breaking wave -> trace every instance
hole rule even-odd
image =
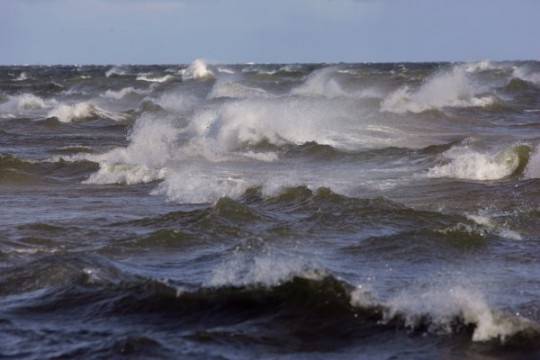
[[[529,160],[528,166],[526,167],[525,172],[525,177],[528,178],[540,178],[540,146],[537,146],[535,151],[532,154]]]
[[[442,155],[446,163],[432,168],[428,171],[428,177],[445,177],[474,180],[497,180],[506,178],[515,175],[522,174],[527,167],[531,150],[530,146],[526,145],[515,145],[498,152],[482,152],[474,150],[469,146],[456,146],[443,153]]]
[[[518,79],[535,84],[540,84],[540,72],[536,72],[529,69],[525,66],[514,66],[513,69],[513,76]]]
[[[339,82],[335,75],[339,72],[339,68],[333,67],[325,67],[311,73],[304,82],[303,84],[291,90],[291,95],[304,96],[320,96],[330,98],[344,97],[347,98],[377,98],[381,96],[378,92],[373,89],[355,90],[345,90]]]
[[[8,96],[5,102],[0,104],[0,111],[4,112],[13,113],[23,113],[28,111],[44,109],[49,108],[53,106],[58,103],[54,99],[46,100],[40,97],[30,93],[25,93],[17,95],[12,95]]]
[[[536,338],[539,334],[539,325],[522,317],[506,313],[495,311],[489,306],[484,296],[476,290],[457,285],[449,287],[429,289],[419,292],[405,292],[383,304],[383,322],[399,319],[409,328],[423,327],[430,333],[452,334],[460,326],[472,326],[472,340],[478,342],[484,342],[492,340],[497,340],[504,343],[514,336],[528,334]],[[353,301],[353,304],[361,305],[365,302],[362,295],[359,301]]]
[[[124,67],[118,66],[113,66],[113,67],[106,71],[105,75],[107,78],[115,76],[122,76],[127,75],[128,72],[127,71]]]
[[[121,121],[126,119],[125,115],[108,111],[103,109],[91,102],[79,102],[81,103],[69,104],[60,104],[48,113],[47,117],[53,117],[64,123],[68,123],[87,119],[96,118],[96,117],[116,121]]]
[[[484,296],[477,290],[458,285],[449,285],[421,290],[411,289],[385,300],[379,299],[365,286],[351,284],[317,268],[302,268],[291,264],[290,260],[281,260],[262,257],[253,259],[247,268],[235,260],[218,268],[217,273],[225,271],[226,275],[218,275],[208,285],[189,290],[166,282],[132,275],[121,271],[111,263],[100,258],[81,259],[75,256],[47,257],[33,262],[31,267],[14,268],[2,280],[3,293],[19,293],[49,286],[52,290],[44,293],[39,305],[28,304],[19,308],[19,313],[28,312],[34,314],[44,311],[71,311],[84,306],[83,317],[121,317],[133,314],[159,317],[160,323],[181,324],[189,328],[191,322],[184,323],[181,319],[203,319],[211,317],[216,325],[238,316],[240,321],[255,320],[263,324],[266,329],[294,326],[285,335],[311,332],[315,335],[335,337],[364,333],[404,330],[432,336],[466,334],[472,342],[511,344],[515,340],[533,347],[540,337],[538,324],[526,318],[492,308]],[[237,265],[246,270],[247,274],[237,274],[234,269]],[[223,266],[233,268],[232,273],[223,270]],[[19,281],[30,277],[33,281]],[[10,282],[17,278],[17,286]],[[29,272],[35,275],[21,277]],[[87,296],[80,296],[83,290]]]
[[[231,69],[223,67],[218,67],[217,70],[218,72],[228,74],[230,75],[235,74],[235,71]]]
[[[104,93],[101,95],[104,97],[110,98],[118,100],[130,95],[136,94],[137,95],[143,95],[147,94],[151,92],[151,89],[145,90],[141,89],[137,89],[133,87],[127,87],[116,91],[114,90],[108,90]]]
[[[188,68],[180,70],[180,74],[183,80],[205,80],[214,78],[213,72],[209,69],[207,65],[203,59],[196,59]]]
[[[215,83],[212,89],[208,95],[208,99],[221,98],[265,98],[272,97],[272,95],[260,88],[249,87],[235,81],[224,81],[220,80]]]
[[[18,82],[28,80],[29,78],[28,74],[25,72],[21,72],[18,77],[17,77],[12,81]]]
[[[90,176],[85,182],[98,184],[117,183],[131,184],[154,181],[163,178],[167,172],[165,165],[173,156],[175,147],[174,146],[177,136],[177,129],[170,123],[153,121],[153,119],[141,118],[135,124],[129,137],[131,143],[125,148],[117,148],[103,154],[81,154],[66,158],[70,160],[79,160],[83,159],[99,163],[100,167],[98,171]]]
[[[171,80],[175,77],[169,74],[160,77],[158,76],[152,76],[152,74],[146,73],[142,74],[137,75],[136,80],[150,82],[159,83],[163,83]]]
[[[462,66],[454,66],[451,70],[439,72],[425,81],[418,89],[412,89],[406,85],[398,89],[386,97],[381,104],[381,110],[386,112],[401,113],[411,112],[414,113],[419,113],[430,110],[438,110],[448,107],[486,107],[495,104],[498,99],[491,95],[482,95],[483,89],[472,81],[467,72]]]

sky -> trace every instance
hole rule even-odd
[[[189,63],[197,57],[216,63],[376,62],[419,61],[451,61],[540,59],[540,0],[0,0],[0,64],[170,64]]]

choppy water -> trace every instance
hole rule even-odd
[[[189,66],[96,66],[0,67],[0,358],[167,358],[234,359],[272,358],[367,359],[539,359],[540,348],[540,62],[318,65],[207,65],[198,60]]]

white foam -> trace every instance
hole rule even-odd
[[[59,122],[68,123],[74,121],[82,120],[94,117],[101,117],[116,121],[120,121],[125,119],[124,115],[111,112],[103,109],[91,102],[81,102],[73,104],[60,104],[50,111],[47,116],[57,118]]]
[[[492,309],[483,293],[475,287],[458,284],[436,284],[423,289],[413,288],[401,292],[387,300],[376,299],[369,287],[357,286],[350,294],[349,303],[354,307],[368,308],[375,307],[383,309],[383,323],[399,318],[404,320],[405,326],[414,329],[425,324],[425,318],[429,319],[427,332],[438,334],[451,334],[457,318],[465,324],[474,326],[472,340],[476,342],[495,340],[506,341],[509,337],[522,331],[538,328],[534,323],[518,315],[507,315]],[[235,286],[255,286],[276,287],[295,277],[300,277],[305,279],[320,280],[327,276],[327,272],[309,263],[305,259],[273,252],[265,248],[262,255],[252,256],[249,250],[251,245],[239,246],[232,256],[214,269],[206,285],[212,287]]]
[[[471,220],[485,228],[489,231],[507,239],[514,240],[522,240],[522,236],[517,232],[500,225],[499,225],[487,211],[481,211],[477,214],[466,214],[466,217]]]
[[[220,80],[215,83],[212,89],[208,95],[208,99],[221,98],[262,98],[271,97],[272,95],[268,93],[264,90],[259,88],[249,87],[238,82],[234,81],[228,81]]]
[[[380,92],[373,88],[369,88],[358,90],[346,90],[343,88],[335,77],[336,73],[343,73],[343,71],[335,67],[326,67],[312,72],[307,78],[304,83],[291,90],[291,95],[304,96],[334,98],[342,97],[347,98],[377,98],[381,97]]]
[[[142,117],[136,121],[129,137],[130,143],[126,148],[117,148],[103,154],[81,154],[67,158],[67,160],[77,160],[84,159],[99,163],[100,169],[85,181],[90,184],[99,184],[122,183],[133,184],[141,182],[148,182],[164,178],[167,173],[166,163],[173,157],[175,144],[178,134],[177,129],[169,121],[160,121],[147,117]]]
[[[332,98],[333,97],[346,96],[348,95],[342,88],[338,82],[331,76],[336,73],[336,68],[330,67],[317,70],[310,74],[304,83],[291,91],[291,95],[312,96],[323,96]]]
[[[53,100],[45,100],[37,96],[30,93],[24,93],[17,95],[11,95],[7,97],[7,101],[1,104],[0,105],[0,110],[4,111],[23,112],[29,110],[44,109],[53,106],[56,102]]]
[[[169,112],[179,114],[186,114],[192,111],[196,106],[200,104],[200,100],[192,95],[187,95],[183,93],[179,92],[168,92],[163,94],[157,98],[149,99],[153,102]]]
[[[180,71],[183,80],[205,80],[213,78],[214,76],[213,72],[209,69],[207,65],[203,59],[195,59],[189,67]]]
[[[492,70],[496,69],[500,69],[501,67],[495,64],[488,60],[482,60],[482,61],[464,64],[463,67],[467,73],[474,73]]]
[[[147,94],[151,91],[149,90],[138,89],[131,87],[127,87],[116,91],[114,90],[108,90],[100,96],[110,98],[118,100],[123,98],[129,95],[135,94],[140,95]]]
[[[523,318],[505,316],[495,312],[491,309],[483,295],[479,291],[461,286],[455,286],[446,288],[432,288],[420,292],[414,291],[404,292],[384,304],[387,308],[384,319],[391,320],[398,314],[405,317],[406,325],[415,328],[424,316],[429,316],[431,320],[429,331],[434,332],[451,333],[453,320],[458,317],[466,324],[475,326],[472,337],[473,341],[485,341],[496,339],[503,341],[513,334],[530,328],[531,323]]]
[[[513,77],[519,79],[536,84],[540,84],[540,72],[536,72],[532,71],[528,68],[525,66],[513,66],[512,69],[512,73]]]
[[[239,198],[247,189],[256,185],[255,179],[249,179],[244,176],[234,174],[233,170],[224,170],[219,168],[199,165],[195,164],[184,163],[180,166],[176,166],[152,192],[155,195],[165,195],[169,200],[182,203],[208,203],[216,201],[222,197]]]
[[[193,203],[205,203],[214,201],[224,196],[238,198],[250,187],[261,186],[264,194],[269,195],[279,192],[284,186],[306,185],[313,188],[324,186],[330,187],[335,191],[347,191],[358,186],[360,171],[343,169],[321,179],[317,171],[295,171],[279,161],[279,152],[258,149],[257,145],[264,142],[279,146],[286,144],[301,144],[314,141],[344,150],[398,143],[396,136],[406,136],[388,127],[359,123],[358,117],[361,112],[350,102],[335,104],[339,100],[304,97],[283,97],[263,99],[246,99],[197,106],[201,100],[180,92],[168,93],[151,100],[168,110],[170,117],[161,114],[156,118],[151,118],[149,113],[136,121],[128,146],[115,149],[103,155],[85,154],[83,158],[100,163],[100,170],[88,179],[88,183],[131,183],[161,180],[152,193],[166,196],[169,200]],[[363,177],[375,176],[370,172],[362,171]],[[374,186],[380,186],[382,181],[371,181]],[[399,166],[393,163],[392,168],[399,171]]]
[[[228,74],[235,74],[235,71],[231,69],[222,67],[219,67],[217,68],[218,72]]]
[[[536,146],[536,147],[535,151],[531,154],[529,161],[524,174],[525,178],[540,178],[540,146]]]
[[[296,276],[307,279],[320,280],[325,276],[325,272],[321,270],[313,270],[314,268],[307,265],[307,262],[301,258],[288,256],[284,254],[276,254],[269,252],[263,255],[251,257],[241,252],[237,252],[232,258],[226,261],[214,270],[208,283],[209,286],[217,287],[226,286],[238,286],[255,285],[271,287],[276,286],[291,279]]]
[[[29,79],[29,78],[26,72],[21,72],[18,77],[13,80],[14,81],[21,82],[19,81],[24,81],[28,79]]]
[[[105,74],[106,77],[108,78],[112,76],[122,76],[127,74],[127,71],[123,68],[119,66],[114,66],[108,70]]]
[[[253,100],[236,101],[223,104],[217,108],[205,109],[195,114],[187,130],[192,134],[191,144],[198,148],[198,150],[208,154],[227,153],[246,145],[255,145],[264,140],[276,145],[282,145],[287,143],[300,144],[311,141],[339,148],[345,148],[358,145],[360,139],[355,138],[346,130],[349,126],[351,131],[357,126],[351,113],[342,107],[334,108],[323,102],[297,99]]]
[[[455,146],[442,154],[447,163],[433,167],[428,172],[428,177],[446,177],[462,179],[479,180],[495,180],[502,179],[511,175],[516,171],[520,163],[520,158],[514,147],[510,147],[498,152],[493,153],[476,151],[469,146]]]
[[[89,178],[82,182],[85,184],[125,184],[129,185],[143,183],[147,183],[165,178],[167,170],[163,168],[159,169],[150,168],[143,165],[139,165],[120,163],[110,163],[105,161],[101,161],[99,170],[95,173],[89,176]]]
[[[151,76],[153,75],[148,73],[144,73],[142,74],[138,74],[136,78],[136,80],[141,81],[152,82],[159,83],[163,83],[171,80],[174,79],[174,76],[169,74],[159,77]]]
[[[386,112],[401,113],[411,112],[418,113],[429,110],[440,109],[447,107],[484,107],[492,105],[496,102],[496,98],[490,95],[484,96],[479,95],[483,90],[472,82],[463,67],[455,66],[451,70],[440,72],[429,78],[418,89],[414,90],[408,86],[404,86],[398,89],[386,97],[381,104],[381,110]]]

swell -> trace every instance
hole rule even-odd
[[[186,330],[197,330],[202,323],[207,328],[232,328],[248,322],[260,324],[259,331],[266,332],[265,336],[283,339],[295,338],[310,341],[324,337],[338,339],[344,336],[350,340],[387,333],[392,336],[395,330],[418,334],[461,336],[498,347],[519,344],[522,348],[538,348],[539,326],[534,321],[490,308],[482,297],[472,291],[458,287],[435,290],[424,296],[415,298],[417,302],[430,302],[418,309],[410,303],[414,295],[394,297],[386,300],[378,299],[361,287],[354,286],[325,272],[291,273],[275,284],[255,283],[237,285],[233,283],[219,286],[197,286],[188,288],[125,273],[111,263],[98,258],[65,257],[61,258],[48,257],[4,273],[1,281],[4,294],[16,289],[17,293],[45,288],[9,309],[18,316],[36,316],[43,314],[70,317],[73,313],[84,319],[127,318],[153,328],[176,328]]]
[[[449,257],[456,251],[465,252],[483,247],[488,239],[496,238],[497,233],[462,216],[414,209],[384,198],[352,198],[337,194],[325,187],[314,190],[302,186],[286,189],[274,196],[263,196],[260,188],[250,188],[237,200],[222,198],[209,207],[201,207],[191,210],[176,211],[123,223],[117,223],[113,226],[128,226],[150,231],[147,235],[111,245],[110,252],[124,248],[131,249],[148,249],[177,248],[196,245],[202,246],[209,243],[226,243],[240,239],[258,238],[265,242],[274,242],[286,238],[318,238],[340,234],[362,239],[368,234],[382,230],[394,234],[385,238],[369,238],[360,244],[361,252],[376,253],[381,256],[403,255],[403,259],[413,259],[421,255],[426,259],[430,256]],[[411,241],[400,241],[400,239],[411,239]],[[420,255],[414,252],[421,249]]]
[[[439,154],[449,149],[454,145],[460,142],[460,139],[446,144],[432,145],[417,149],[413,149],[393,146],[365,150],[349,151],[334,147],[330,145],[320,144],[314,141],[307,142],[299,145],[289,144],[278,146],[273,145],[266,142],[262,142],[253,146],[248,146],[246,150],[263,151],[277,151],[282,157],[289,158],[295,158],[300,157],[305,159],[324,160],[357,160],[386,159],[394,157],[425,156],[430,156]]]
[[[20,185],[44,182],[81,181],[87,176],[98,169],[98,165],[87,160],[73,162],[59,161],[55,162],[45,161],[32,161],[21,159],[11,155],[0,155],[0,184]]]

